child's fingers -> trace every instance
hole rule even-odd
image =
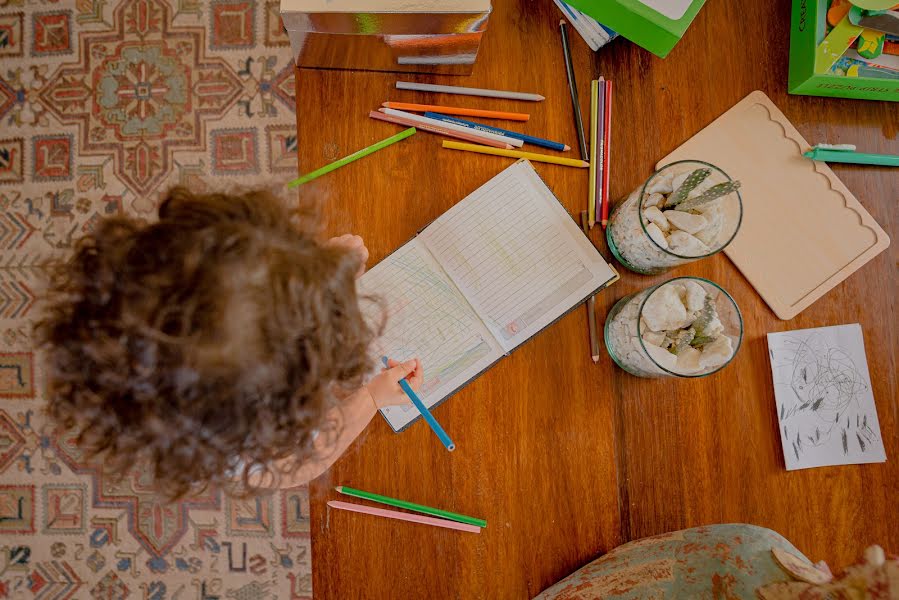
[[[408,378],[409,375],[414,373],[418,363],[418,359],[413,359],[400,363],[391,359],[392,360],[388,360],[388,369],[385,369],[393,379],[394,377],[397,382],[401,379]]]
[[[363,240],[360,236],[351,234],[346,234],[330,239],[327,243],[333,246],[340,247],[351,252],[355,253],[361,263],[356,276],[359,277],[365,272],[365,266],[369,257],[369,251],[365,245]]]
[[[420,389],[423,382],[423,369],[420,361],[417,357],[414,361],[415,365],[413,369],[406,377],[412,388],[417,391]]]
[[[327,241],[328,245],[340,247],[352,251],[358,252],[363,257],[367,259],[368,255],[368,251],[364,244],[363,239],[359,236],[351,234],[345,234],[340,236],[332,238]]]

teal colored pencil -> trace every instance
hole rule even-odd
[[[336,486],[336,491],[343,494],[417,512],[421,513],[445,518],[459,522],[481,527],[486,529],[487,523],[485,520],[455,513],[381,495],[354,489],[346,486]]]
[[[899,167],[899,155],[891,155],[864,153],[847,150],[842,150],[819,148],[814,148],[802,155],[817,161],[862,164]]]
[[[347,156],[304,175],[288,183],[288,188],[293,188],[308,182],[349,163],[364,157],[412,135],[416,133],[416,129],[412,127],[397,134],[387,138]]]
[[[404,392],[429,426],[449,452],[455,450],[455,445],[449,436],[417,395],[406,379],[400,379],[398,383]],[[389,360],[386,356],[382,356],[382,362],[386,369],[389,367]]]

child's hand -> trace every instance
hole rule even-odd
[[[399,363],[393,360],[388,361],[389,367],[369,381],[367,388],[378,409],[390,406],[410,404],[411,402],[398,383],[399,380],[405,378],[416,392],[420,390],[423,380],[423,371],[420,360],[416,358],[403,363]]]
[[[369,256],[369,252],[365,245],[363,240],[360,236],[349,234],[345,234],[340,236],[332,238],[327,241],[328,245],[340,247],[356,253],[359,257],[361,264],[357,277],[360,277],[365,271],[365,266]]]

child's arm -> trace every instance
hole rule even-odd
[[[414,359],[404,363],[390,362],[390,368],[377,375],[366,385],[347,397],[341,405],[332,409],[325,417],[326,422],[335,423],[336,437],[323,433],[315,438],[313,445],[319,458],[305,464],[295,472],[283,474],[277,486],[282,489],[299,486],[311,481],[329,469],[369,423],[379,409],[386,406],[408,404],[409,400],[397,382],[401,379],[406,378],[416,391],[420,389],[423,378],[423,372],[419,359]],[[250,484],[256,487],[268,487],[261,478],[250,475]]]

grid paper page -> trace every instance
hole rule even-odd
[[[387,303],[387,329],[376,345],[378,356],[385,355],[398,361],[419,357],[424,371],[424,383],[419,395],[426,406],[430,407],[438,403],[501,357],[502,350],[453,284],[416,238],[396,251],[360,278],[360,292],[381,297]],[[393,429],[399,431],[420,415],[413,406],[383,408],[382,413]],[[370,314],[374,320],[380,316],[379,310]]]
[[[578,228],[527,161],[512,165],[441,216],[419,236],[506,350],[509,351],[541,330],[612,278],[614,274]]]

